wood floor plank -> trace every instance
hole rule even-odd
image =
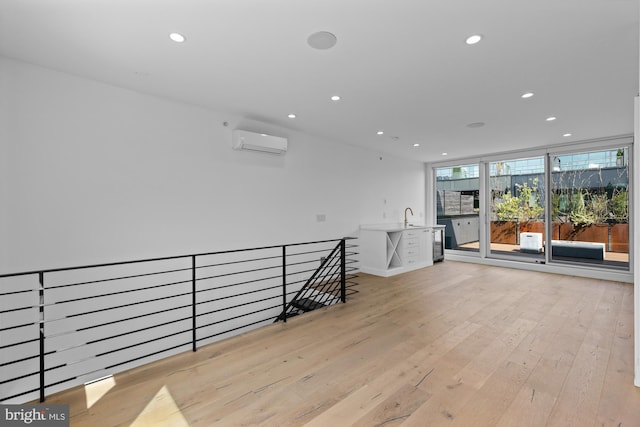
[[[409,417],[404,425],[419,425],[428,415],[435,412],[438,416],[429,418],[431,426],[446,425],[460,416],[466,404],[469,403],[500,366],[507,357],[526,335],[535,327],[535,323],[524,319],[506,326],[503,332],[484,345],[482,350],[470,359],[469,363],[455,371],[451,370],[452,360],[460,362],[461,358],[451,358],[445,355],[445,361],[449,366],[447,374],[443,377],[438,375],[428,378],[424,385],[425,389],[434,396]],[[439,370],[440,366],[436,365],[435,370]],[[465,345],[464,341],[460,346]]]
[[[358,291],[346,302],[200,348],[197,352],[186,352],[114,376],[114,384],[89,407],[83,386],[48,397],[47,403],[70,403],[71,426],[236,426],[247,425],[272,426],[504,426],[636,426],[640,417],[640,389],[633,387],[633,286],[627,284],[448,261],[388,279],[362,274]]]
[[[496,424],[501,427],[520,426],[540,426],[545,425],[547,418],[554,406],[558,395],[564,382],[565,377],[571,366],[572,354],[576,353],[582,341],[582,336],[576,337],[572,340],[564,340],[563,328],[567,328],[566,318],[561,314],[568,312],[571,306],[576,306],[575,296],[563,295],[551,308],[532,333],[528,340],[523,342],[524,346],[510,356],[509,360],[531,367],[531,373],[509,406],[504,412]]]
[[[619,283],[623,293],[621,308],[617,318],[612,346],[598,409],[598,425],[611,426],[631,426],[640,424],[640,407],[635,403],[634,396],[638,391],[629,380],[634,374],[633,347],[634,343],[633,332],[633,288]]]
[[[349,395],[314,419],[304,425],[310,427],[320,427],[330,425],[351,425],[364,418],[367,413],[384,401],[394,392],[407,384],[417,388],[421,386],[425,379],[433,373],[433,367],[449,350],[458,345],[478,329],[481,325],[464,322],[419,351],[404,359],[400,359],[401,363],[387,370],[367,384]],[[429,393],[424,393],[425,398]]]
[[[607,366],[621,300],[620,288],[615,285],[603,287],[602,295],[593,314],[590,322],[585,318],[580,325],[587,329],[583,342],[574,358],[573,364],[568,374],[562,390],[550,415],[547,424],[553,426],[564,426],[571,425],[580,426],[593,424],[597,417],[597,412]]]

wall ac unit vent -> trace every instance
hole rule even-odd
[[[287,150],[288,140],[285,138],[264,134],[241,130],[234,130],[232,137],[232,145],[234,150],[247,150],[272,153],[277,154],[284,154]]]

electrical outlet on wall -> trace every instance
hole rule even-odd
[[[317,214],[316,217],[317,222],[325,222],[326,220],[326,215],[324,214]]]

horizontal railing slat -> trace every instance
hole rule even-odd
[[[350,287],[357,267],[344,266],[358,261],[347,259],[341,261],[341,255],[356,255],[346,238],[239,249],[28,271],[0,275],[0,319],[1,383],[0,402],[9,403],[22,397],[31,399],[39,391],[41,400],[49,393],[54,392],[191,348],[195,352],[197,347],[280,319],[286,321],[287,305],[302,295],[316,299],[320,304],[327,305],[340,301],[340,285],[344,280]]]

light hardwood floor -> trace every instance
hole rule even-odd
[[[187,352],[116,376],[114,385],[88,409],[86,391],[82,386],[47,398],[47,403],[70,403],[71,426],[167,425],[180,426],[227,426],[254,425],[277,426],[640,426],[640,389],[633,387],[633,285],[627,284],[446,261],[432,267],[387,279],[361,274],[359,292],[343,304],[313,312],[199,349],[196,353]]]

